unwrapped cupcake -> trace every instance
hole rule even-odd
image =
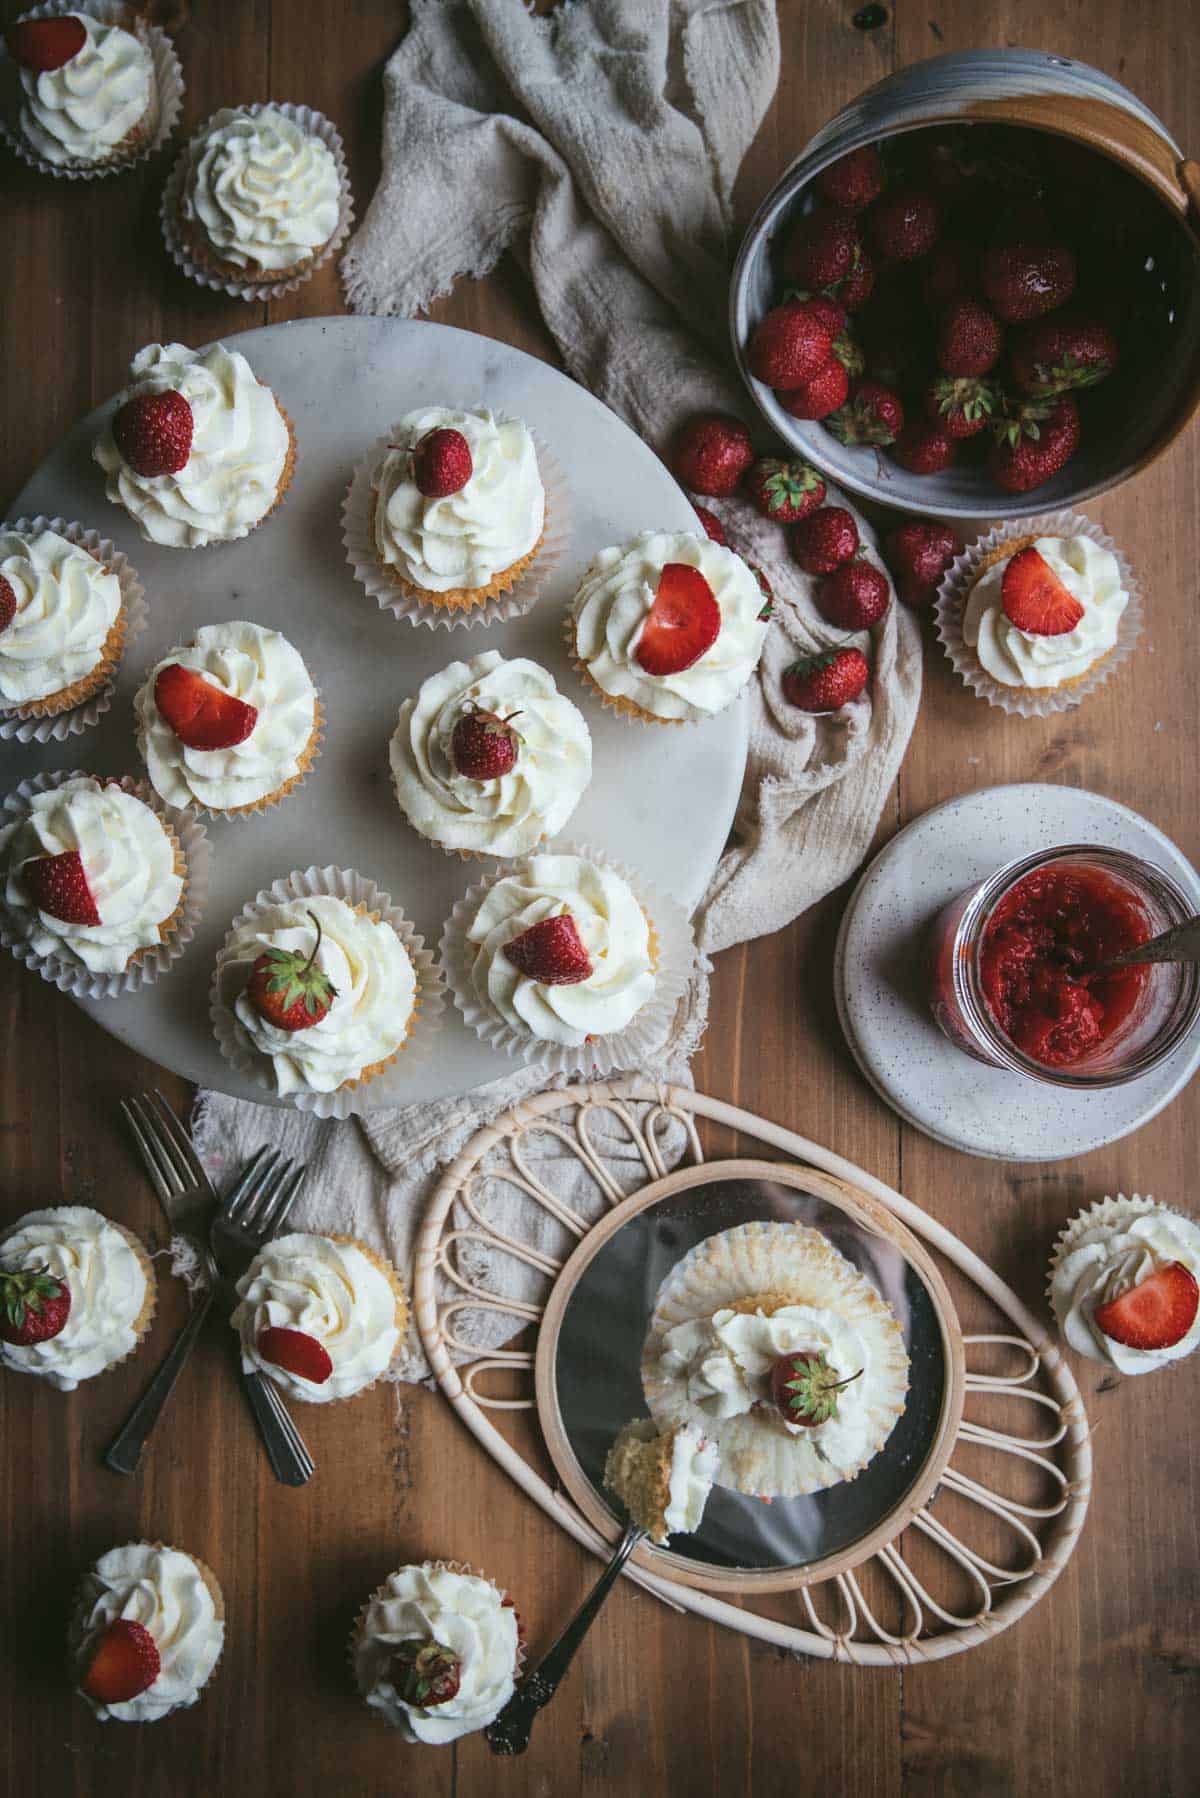
[[[196,1703],[221,1657],[225,1634],[223,1593],[213,1571],[197,1557],[162,1544],[141,1542],[115,1548],[103,1554],[81,1583],[68,1633],[70,1655],[80,1693],[100,1721],[153,1722]]]
[[[155,1307],[156,1281],[149,1255],[135,1234],[90,1207],[66,1205],[30,1212],[0,1233],[0,1367],[42,1378],[60,1390],[71,1391],[132,1355],[148,1329]]]
[[[1067,1224],[1055,1244],[1049,1272],[1049,1297],[1057,1321],[1071,1349],[1128,1375],[1149,1372],[1190,1355],[1200,1343],[1200,1223],[1148,1197],[1119,1195],[1094,1203]]]
[[[643,1419],[630,1422],[622,1428],[607,1455],[603,1475],[604,1484],[617,1497],[634,1523],[644,1529],[655,1544],[664,1546],[672,1534],[695,1532],[700,1526],[707,1501],[719,1471],[719,1449],[692,1423],[660,1432],[652,1421]]]

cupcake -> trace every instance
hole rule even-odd
[[[737,697],[757,667],[767,630],[763,594],[754,571],[736,553],[703,535],[648,531],[627,544],[604,550],[594,559],[575,596],[568,620],[568,637],[578,671],[606,706],[628,717],[651,723],[697,722],[719,713]]]
[[[155,1308],[156,1281],[149,1255],[135,1235],[90,1207],[66,1205],[30,1212],[0,1233],[0,1366],[39,1377],[65,1392],[131,1356],[148,1328]]]
[[[705,1507],[719,1470],[719,1451],[694,1423],[660,1432],[650,1420],[636,1420],[623,1426],[607,1455],[603,1476],[604,1484],[617,1498],[633,1521],[646,1531],[652,1541],[663,1546],[672,1534],[694,1532],[700,1525]]]
[[[159,127],[161,104],[158,76],[146,26],[134,8],[106,7],[102,18],[81,10],[28,16],[10,26],[4,36],[7,57],[3,63],[4,113],[8,131],[27,159],[56,173],[79,171],[103,173],[126,167],[151,147]]]
[[[129,619],[119,576],[99,555],[51,527],[28,530],[0,528],[0,713],[28,718],[53,716],[78,707],[111,683],[122,654]],[[82,535],[77,526],[65,527],[76,536]]]
[[[354,1396],[372,1386],[401,1354],[408,1321],[408,1303],[398,1274],[391,1264],[351,1236],[295,1232],[273,1238],[258,1252],[237,1285],[239,1301],[229,1320],[240,1337],[244,1372],[258,1371],[272,1378],[290,1397],[312,1403],[326,1403]]]
[[[129,511],[144,539],[169,547],[195,548],[242,539],[272,511],[290,484],[296,451],[290,422],[270,389],[258,381],[244,356],[217,343],[201,353],[173,344],[147,346],[134,357],[130,369],[131,379],[92,453],[106,473],[107,498]]]
[[[356,1683],[365,1702],[409,1741],[443,1745],[490,1725],[512,1697],[523,1657],[519,1619],[511,1603],[489,1579],[456,1565],[436,1561],[399,1568],[374,1593],[358,1617],[349,1650]]]
[[[214,1671],[223,1649],[225,1632],[223,1596],[214,1572],[196,1557],[163,1544],[139,1542],[115,1548],[102,1555],[81,1583],[68,1633],[70,1658],[80,1692],[98,1719],[139,1723],[157,1720],[195,1704]]]
[[[194,805],[215,813],[247,813],[277,802],[300,783],[319,750],[321,718],[317,693],[298,651],[279,633],[248,621],[200,627],[191,642],[173,651],[154,668],[134,699],[139,745],[153,787],[164,801],[181,809]]]
[[[908,1361],[900,1325],[871,1282],[817,1230],[797,1223],[751,1223],[708,1237],[680,1260],[659,1288],[643,1353],[642,1379],[651,1414],[661,1431],[692,1424],[714,1443],[720,1458],[719,1484],[750,1495],[787,1498],[818,1491],[855,1477],[882,1448],[903,1411],[908,1383]]]
[[[1056,1241],[1050,1265],[1048,1294],[1055,1317],[1070,1348],[1124,1374],[1142,1374],[1186,1357],[1200,1345],[1200,1223],[1147,1197],[1118,1195],[1093,1204],[1069,1222]]]
[[[419,835],[461,855],[517,856],[527,853],[566,825],[591,777],[591,740],[579,710],[557,690],[552,676],[531,660],[506,660],[492,649],[468,661],[456,661],[424,682],[415,697],[404,701],[390,747],[392,780],[399,805]]]
[[[185,856],[171,828],[145,800],[118,782],[80,774],[25,796],[15,822],[0,829],[0,889],[7,938],[40,959],[97,976],[120,974],[178,933],[187,883]]]

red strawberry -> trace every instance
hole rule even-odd
[[[904,409],[900,399],[893,389],[875,379],[864,379],[855,384],[848,403],[826,421],[826,427],[846,446],[869,445],[880,447],[891,444],[904,428]]]
[[[670,465],[678,480],[686,487],[700,494],[715,497],[727,497],[734,493],[755,455],[749,432],[737,418],[722,412],[705,412],[693,416],[677,432],[671,447]]]
[[[154,703],[162,718],[185,746],[197,750],[216,750],[232,747],[246,740],[254,729],[258,715],[257,708],[226,693],[197,671],[181,664],[169,663],[157,675],[154,687]]]
[[[861,246],[849,273],[835,285],[834,291],[839,302],[848,313],[856,313],[865,305],[874,290],[876,278],[876,266],[865,246]]]
[[[1079,410],[1068,394],[1052,402],[1030,402],[994,426],[996,440],[989,454],[988,468],[993,481],[1007,493],[1025,492],[1048,481],[1065,466],[1080,444]]]
[[[456,772],[468,778],[483,781],[499,778],[510,772],[516,764],[520,739],[519,734],[512,726],[512,719],[520,714],[514,712],[503,719],[483,709],[466,712],[457,720],[452,733],[450,748],[452,761]]]
[[[799,302],[805,304],[811,313],[825,325],[832,338],[836,339],[844,330],[847,319],[846,309],[839,301],[828,294],[801,289],[791,288],[784,294],[785,303]]]
[[[310,910],[308,915],[317,930],[311,953],[274,947],[267,948],[254,961],[245,990],[248,1000],[261,1017],[276,1028],[290,1032],[307,1029],[319,1023],[327,1014],[337,993],[328,976],[316,964],[322,933],[319,918]]]
[[[60,1333],[66,1323],[71,1307],[71,1293],[68,1285],[43,1266],[31,1268],[6,1268],[0,1263],[0,1340],[19,1346],[27,1346],[52,1339]]]
[[[783,677],[782,688],[785,699],[799,709],[813,713],[833,712],[859,698],[865,689],[869,678],[869,665],[859,649],[836,646],[828,650],[802,658],[789,667]]]
[[[976,291],[978,276],[978,256],[974,248],[959,239],[944,239],[935,246],[922,270],[922,289],[926,305],[932,312],[940,312],[953,301],[969,297]]]
[[[592,963],[573,918],[568,911],[543,919],[506,944],[502,952],[513,966],[541,985],[572,985],[587,980],[593,972]]]
[[[256,1344],[258,1354],[263,1360],[311,1383],[319,1385],[325,1383],[332,1374],[333,1367],[331,1359],[323,1344],[306,1332],[280,1326],[269,1326],[260,1332]]]
[[[924,401],[926,416],[952,439],[961,440],[975,436],[985,428],[998,404],[998,394],[991,384],[976,378],[943,377],[933,381],[925,390]]]
[[[814,1428],[838,1416],[838,1393],[861,1376],[862,1369],[844,1379],[839,1378],[824,1353],[818,1350],[803,1350],[779,1357],[772,1366],[770,1377],[770,1397],[786,1423]]]
[[[833,356],[815,375],[794,388],[777,394],[779,405],[792,416],[802,419],[819,420],[838,410],[846,401],[850,388],[850,378],[842,362]]]
[[[1076,261],[1072,252],[1061,244],[1010,242],[986,250],[981,260],[980,275],[984,295],[997,317],[1005,323],[1029,321],[1054,310],[1071,297],[1076,283]]]
[[[79,850],[70,850],[54,855],[31,859],[22,864],[20,873],[36,909],[65,922],[89,926],[98,926],[102,921],[89,887]]]
[[[818,472],[805,462],[765,458],[756,463],[746,477],[745,488],[748,496],[760,514],[781,523],[794,523],[807,516],[823,504],[826,490],[825,482]]]
[[[868,215],[868,224],[874,244],[881,258],[887,262],[919,260],[931,251],[938,237],[940,217],[937,201],[927,191],[910,186],[886,192],[875,204]]]
[[[650,675],[662,676],[681,672],[695,664],[715,644],[721,629],[721,612],[708,582],[697,568],[684,563],[667,563],[661,571],[655,598],[643,625],[634,653],[638,664]]]
[[[473,476],[473,460],[467,439],[458,430],[443,427],[431,430],[420,439],[411,451],[413,477],[418,490],[423,496],[433,498],[447,497],[462,490]]]
[[[844,564],[822,580],[817,592],[817,606],[826,620],[842,629],[854,631],[869,629],[886,613],[890,600],[889,584],[886,577],[877,567],[863,559],[856,559]]]
[[[830,204],[854,212],[861,211],[879,196],[884,186],[884,167],[878,151],[869,145],[845,155],[821,171],[814,183],[824,199]]]
[[[855,555],[859,547],[859,534],[853,516],[843,507],[824,507],[794,526],[788,535],[792,556],[805,572],[815,575],[828,575]]]
[[[784,251],[783,266],[785,277],[800,286],[817,289],[832,286],[851,273],[861,246],[857,220],[852,213],[835,206],[818,207],[798,220],[789,237]]]
[[[1010,345],[1010,364],[1014,381],[1019,389],[1041,399],[1070,390],[1088,387],[1105,379],[1118,364],[1118,347],[1112,332],[1099,320],[1075,314],[1058,314],[1035,322],[1015,334]]]
[[[899,599],[916,609],[931,604],[946,570],[964,548],[962,538],[948,525],[939,521],[909,518],[893,529],[883,540],[883,553],[895,580]]]
[[[995,317],[978,300],[960,299],[951,303],[940,319],[937,340],[937,359],[944,373],[962,377],[977,377],[986,374],[999,359],[1004,336]]]
[[[1012,557],[1005,568],[1002,581],[1002,606],[1006,616],[1021,631],[1040,636],[1053,636],[1070,633],[1084,616],[1084,609],[1057,576],[1036,548],[1028,546]]]
[[[707,536],[712,540],[723,546],[727,546],[727,536],[721,520],[709,509],[701,506],[695,506],[694,510]]]
[[[404,1703],[426,1709],[445,1703],[457,1696],[461,1681],[461,1659],[455,1652],[433,1639],[409,1638],[400,1642],[393,1652],[389,1667],[389,1676],[396,1693]]]
[[[776,389],[792,389],[815,374],[832,355],[833,338],[827,326],[808,302],[788,302],[769,311],[756,326],[747,350],[747,365],[755,378]]]
[[[767,621],[772,617],[775,603],[773,590],[762,568],[756,564],[748,563],[763,596],[764,603],[757,616],[759,621]]]
[[[120,407],[112,420],[112,434],[118,452],[136,472],[147,478],[180,472],[189,459],[195,422],[190,404],[180,392],[169,390],[136,395]]]
[[[920,419],[912,422],[891,446],[890,455],[901,467],[914,474],[924,476],[940,472],[954,462],[957,446],[945,429],[926,419]]]
[[[81,1689],[91,1699],[106,1706],[130,1701],[149,1689],[160,1673],[160,1657],[154,1638],[143,1625],[130,1619],[120,1618],[109,1624],[99,1639],[81,1683]]]
[[[86,30],[80,19],[70,15],[59,17],[21,20],[9,26],[5,34],[6,45],[14,60],[26,68],[39,72],[50,72],[62,66],[77,54],[87,40]]]
[[[16,596],[10,582],[4,577],[0,576],[0,633],[8,627],[15,615],[17,607]]]
[[[1200,1289],[1194,1276],[1184,1264],[1172,1260],[1117,1297],[1096,1308],[1093,1319],[1104,1334],[1127,1347],[1153,1352],[1173,1347],[1188,1334],[1200,1306]]]

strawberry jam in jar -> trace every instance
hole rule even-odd
[[[1118,1084],[1148,1072],[1179,1045],[1200,1018],[1200,976],[1193,964],[1139,963],[1106,973],[1097,971],[1101,963],[1190,918],[1194,907],[1165,871],[1121,851],[1070,846],[1021,859],[952,901],[934,922],[930,944],[931,1005],[936,1022],[953,1043],[978,1059],[1056,1084],[1092,1087]]]

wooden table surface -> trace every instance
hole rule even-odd
[[[1182,1794],[1199,1790],[1200,1417],[1195,1368],[1119,1383],[1088,1362],[1075,1365],[1096,1430],[1097,1482],[1084,1540],[1057,1587],[1017,1628],[969,1655],[886,1673],[800,1660],[665,1608],[627,1585],[615,1594],[521,1768],[494,1761],[478,1736],[446,1751],[407,1749],[356,1702],[345,1672],[345,1638],[357,1604],[393,1565],[444,1553],[481,1563],[517,1595],[536,1650],[579,1599],[597,1569],[480,1451],[435,1392],[384,1390],[303,1418],[320,1476],[300,1494],[275,1486],[247,1421],[219,1329],[203,1342],[138,1478],[106,1473],[99,1456],[186,1312],[182,1291],[166,1279],[147,1352],[70,1397],[15,1376],[0,1381],[3,1538],[0,1788],[7,1794],[302,1794],[467,1793],[890,1794]],[[1120,1145],[1056,1166],[987,1163],[952,1152],[903,1126],[858,1077],[835,1025],[829,966],[845,890],[776,936],[721,955],[698,1086],[828,1143],[915,1199],[979,1250],[1036,1310],[1051,1238],[1076,1207],[1121,1187],[1194,1207],[1200,1140],[1194,1090]],[[1149,816],[1195,861],[1200,850],[1197,786],[1196,570],[1200,562],[1197,432],[1191,429],[1152,470],[1089,508],[1140,569],[1150,624],[1138,656],[1081,709],[1047,722],[1009,720],[972,699],[930,647],[921,715],[879,837],[957,792],[999,781],[1042,779],[1103,791]],[[156,222],[166,154],[132,176],[88,185],[42,180],[5,154],[0,170],[0,306],[4,347],[0,495],[7,504],[68,425],[121,384],[129,354],[148,341],[202,342],[264,322],[344,310],[333,266],[278,304],[249,306],[189,286],[165,257]],[[1083,57],[1130,84],[1194,153],[1200,138],[1200,70],[1189,0],[1162,3],[902,0],[874,33],[852,28],[853,0],[781,0],[783,70],[778,97],[747,160],[740,187],[743,217],[815,129],[864,86],[914,59],[982,44],[1038,46]],[[0,1223],[44,1203],[90,1202],[161,1243],[161,1216],[118,1127],[116,1097],[157,1081],[181,1103],[186,1089],[109,1039],[50,987],[4,959],[0,969]],[[147,1535],[196,1550],[219,1570],[229,1606],[228,1648],[212,1687],[193,1710],[142,1730],[96,1725],[62,1674],[62,1623],[76,1576],[105,1547]],[[220,105],[277,97],[312,103],[340,125],[361,211],[378,177],[382,63],[398,39],[401,9],[367,0],[229,0],[195,6],[179,32],[189,129]],[[488,282],[462,284],[434,315],[554,359],[525,277],[507,260]]]

